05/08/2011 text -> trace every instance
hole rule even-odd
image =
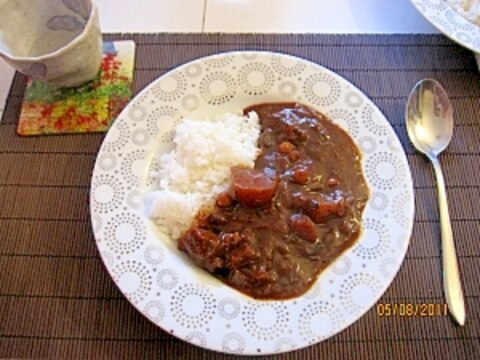
[[[382,317],[428,317],[447,316],[448,312],[447,304],[437,303],[380,303],[376,305],[377,316]]]

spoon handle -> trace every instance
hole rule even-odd
[[[449,213],[444,179],[440,164],[436,157],[432,157],[431,160],[434,167],[437,183],[441,231],[442,245],[443,279],[445,295],[448,306],[452,315],[459,325],[464,325],[465,319],[465,306],[459,270],[453,237]]]

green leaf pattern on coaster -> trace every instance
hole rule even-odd
[[[55,88],[45,83],[28,80],[17,130],[18,134],[23,136],[49,134],[95,132],[103,132],[107,130],[112,122],[131,99],[134,62],[134,41],[120,41],[118,42],[108,42],[104,44],[104,56],[98,73],[95,79],[79,87],[73,88]]]

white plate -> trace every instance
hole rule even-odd
[[[476,52],[480,52],[480,27],[472,23],[460,15],[452,8],[448,4],[445,0],[411,0],[413,4],[423,16],[439,30],[454,41],[467,48]]]
[[[90,198],[92,224],[99,251],[107,269],[120,290],[141,313],[166,331],[184,340],[202,347],[227,353],[254,354],[280,353],[308,346],[334,335],[354,322],[373,306],[390,284],[404,259],[412,229],[414,208],[412,179],[405,154],[397,137],[388,122],[374,104],[360,91],[344,79],[319,65],[294,57],[266,52],[232,52],[203,58],[178,67],[156,80],[138,95],[119,116],[106,136],[98,155],[93,173]],[[372,194],[364,214],[364,234],[355,245],[324,271],[312,288],[302,297],[286,301],[256,301],[225,285],[194,265],[184,254],[178,251],[172,240],[161,234],[145,215],[142,198],[153,182],[148,172],[155,167],[157,154],[171,149],[174,124],[185,116],[209,116],[266,101],[298,101],[324,112],[349,132],[364,153],[363,164]]]

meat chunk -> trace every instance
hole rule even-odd
[[[345,198],[339,194],[336,193],[332,195],[320,194],[312,194],[309,198],[304,209],[305,213],[312,219],[314,223],[323,223],[329,219],[333,216],[340,217],[345,215],[346,209]]]
[[[307,183],[309,183],[308,182],[310,178],[310,174],[308,168],[305,166],[294,166],[291,181],[294,183],[303,185]]]
[[[295,147],[292,143],[288,141],[283,141],[278,147],[278,151],[282,154],[288,154],[294,150],[295,148]]]
[[[308,216],[301,214],[295,214],[290,217],[288,223],[289,227],[294,234],[303,239],[309,242],[314,243],[317,238],[317,231],[316,226],[313,222]]]
[[[223,233],[219,236],[209,230],[199,227],[194,227],[180,238],[178,245],[179,249],[186,252],[194,261],[198,265],[213,273],[233,273],[239,269],[245,276],[245,280],[253,284],[257,282],[257,272],[252,272],[250,268],[257,268],[256,263],[260,257],[260,253],[253,244],[255,234],[248,228],[241,232],[227,233]]]
[[[233,188],[234,190],[235,196],[239,203],[243,206],[251,208],[261,207],[268,204],[273,198],[276,192],[278,185],[278,177],[271,178],[263,172],[259,170],[240,167],[232,167],[231,171]]]
[[[217,255],[221,249],[221,243],[219,237],[211,231],[200,228],[193,228],[186,233],[179,239],[178,244],[179,249],[186,252],[197,264],[211,272],[213,272],[224,266],[222,259]]]
[[[258,253],[252,245],[245,242],[238,247],[230,254],[229,261],[231,268],[236,269],[243,267],[248,266],[253,262],[258,259],[259,255]]]
[[[287,139],[292,142],[294,143],[299,142],[304,142],[307,140],[308,136],[305,130],[303,130],[297,125],[290,125],[292,124],[285,126],[284,132]]]
[[[287,192],[287,203],[291,208],[296,209],[303,209],[307,206],[308,202],[309,199],[307,195],[301,192],[297,191],[298,192]]]
[[[252,292],[252,288],[261,287],[265,287],[265,286],[273,283],[275,279],[268,272],[264,267],[260,267],[255,269],[247,268],[232,271],[231,276],[229,280],[232,284],[245,291]]]

